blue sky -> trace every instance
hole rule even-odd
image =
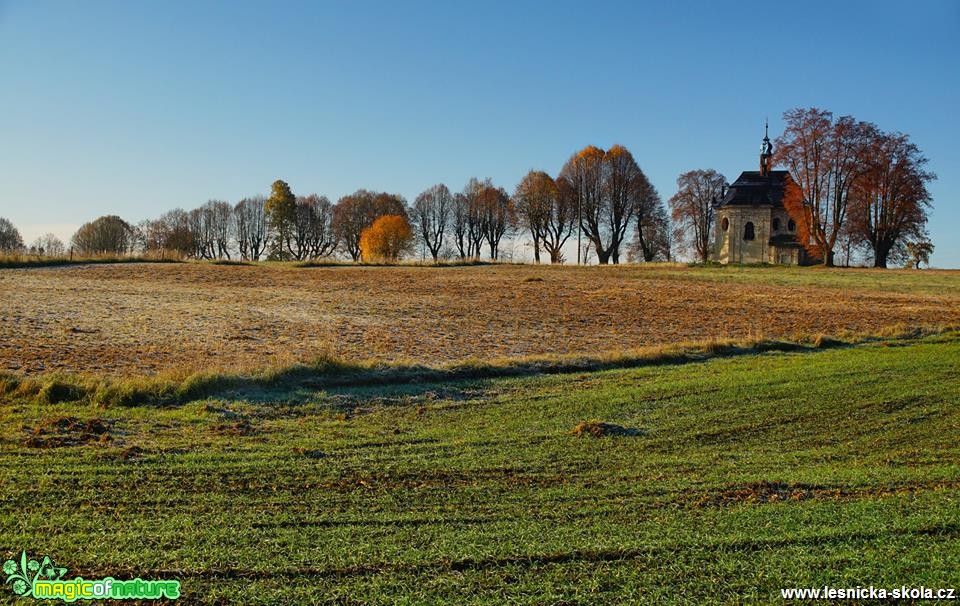
[[[0,216],[11,218],[29,240],[51,229],[66,240],[76,226],[101,214],[119,214],[133,223],[175,207],[193,208],[212,198],[234,201],[254,193],[268,193],[271,181],[283,177],[297,193],[320,192],[333,200],[360,187],[401,193],[409,199],[437,181],[459,190],[470,176],[488,177],[511,190],[531,167],[556,173],[572,151],[587,145],[626,144],[666,200],[674,191],[679,172],[712,166],[734,180],[741,170],[754,169],[765,117],[769,117],[772,136],[779,133],[784,109],[815,105],[912,135],[939,177],[931,188],[936,203],[929,228],[936,246],[933,265],[960,268],[960,190],[957,109],[960,105],[960,5],[957,1],[736,3],[690,2],[211,2],[57,2],[0,0]]]

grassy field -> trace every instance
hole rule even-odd
[[[431,603],[601,604],[664,601],[679,603],[770,602],[788,587],[918,586],[960,589],[960,272],[745,267],[338,267],[131,263],[0,269],[0,560],[26,549],[69,567],[69,576],[180,579],[186,604]],[[3,586],[0,603],[15,603],[8,586]]]
[[[302,390],[235,390],[177,407],[101,407],[77,404],[43,405],[13,396],[2,407],[0,552],[47,552],[76,576],[175,577],[183,581],[184,603],[451,603],[616,603],[663,600],[680,603],[774,601],[780,587],[832,585],[960,587],[960,379],[960,333],[951,332],[921,338],[880,340],[849,347],[725,356],[685,364],[481,380]],[[611,435],[572,434],[581,421],[604,421]]]
[[[30,374],[61,371],[122,375],[163,372],[173,369],[250,369],[308,361],[321,356],[437,364],[464,360],[556,354],[599,355],[613,351],[695,340],[791,337],[797,334],[871,332],[893,324],[924,325],[960,323],[960,272],[928,271],[823,270],[816,268],[733,268],[668,265],[607,267],[491,266],[465,267],[294,267],[289,265],[131,264],[0,270],[0,369]]]

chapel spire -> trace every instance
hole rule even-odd
[[[760,171],[763,176],[767,176],[770,172],[772,163],[772,158],[773,148],[768,135],[768,123],[765,119],[765,135],[761,146],[760,163]]]

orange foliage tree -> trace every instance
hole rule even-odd
[[[414,236],[413,231],[406,217],[399,215],[385,215],[376,219],[371,226],[362,231],[359,244],[362,261],[371,262],[383,261],[394,262],[400,259],[403,254],[411,250]]]
[[[783,203],[789,215],[796,223],[799,240],[812,256],[820,258],[824,265],[832,265],[834,249],[838,237],[845,225],[849,209],[852,186],[865,169],[863,160],[872,125],[857,121],[852,116],[844,116],[835,120],[831,112],[814,108],[805,109],[798,108],[784,112],[785,130],[775,143],[774,163],[788,168],[793,181],[788,182]]]

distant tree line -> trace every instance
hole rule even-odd
[[[282,179],[273,183],[269,196],[248,196],[235,204],[213,199],[193,210],[173,209],[156,218],[133,225],[116,216],[104,216],[80,227],[70,242],[70,252],[82,255],[144,254],[149,256],[200,259],[304,261],[338,257],[358,261],[392,261],[420,253],[433,261],[454,260],[504,259],[503,242],[529,238],[535,263],[546,257],[552,263],[566,263],[565,249],[578,239],[577,255],[585,262],[593,257],[600,263],[619,263],[622,258],[649,261],[670,259],[669,219],[657,192],[627,149],[617,144],[606,151],[591,145],[572,155],[555,178],[541,170],[531,170],[511,193],[488,179],[472,178],[455,194],[444,183],[429,187],[410,204],[401,195],[360,189],[333,202],[317,193],[298,197]],[[5,250],[22,250],[22,243],[3,234],[17,232],[8,222],[0,225],[0,241]],[[64,247],[46,241],[36,246],[53,254],[64,254]]]
[[[117,216],[103,216],[80,227],[71,239],[69,252],[84,255],[143,254],[158,257],[291,261],[343,258],[355,261],[392,261],[420,253],[434,261],[451,260],[504,259],[503,242],[519,238],[532,248],[534,262],[564,263],[574,242],[578,261],[618,264],[623,259],[647,262],[669,260],[677,253],[709,261],[714,210],[727,188],[726,177],[712,169],[687,171],[677,178],[677,192],[669,200],[670,212],[627,148],[616,144],[607,150],[590,145],[573,154],[554,177],[542,170],[530,170],[511,193],[487,179],[471,178],[458,193],[439,183],[427,188],[410,204],[400,195],[361,189],[334,202],[319,194],[295,195],[286,181],[274,181],[269,196],[255,195],[233,203],[212,199],[194,210],[175,209],[133,226]],[[787,130],[776,142],[776,162],[790,171],[798,187],[786,194],[785,205],[809,251],[831,263],[837,245],[871,250],[875,266],[885,267],[890,258],[920,264],[933,251],[924,231],[931,199],[925,185],[936,176],[923,170],[927,160],[905,134],[886,134],[873,125],[814,109],[786,111]],[[59,256],[67,253],[66,246],[51,233],[25,247],[18,231],[8,220],[0,218],[0,251]]]

